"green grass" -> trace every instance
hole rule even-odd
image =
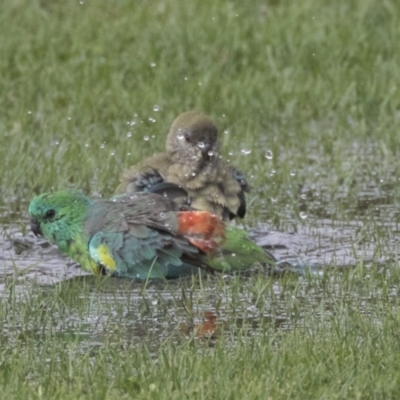
[[[212,115],[220,130],[224,158],[245,171],[253,188],[246,224],[253,226],[260,222],[281,230],[314,234],[317,249],[322,228],[347,229],[350,250],[356,255],[368,244],[377,258],[397,260],[396,235],[399,230],[400,156],[399,134],[400,124],[400,4],[393,0],[328,0],[230,2],[95,0],[74,1],[34,0],[0,1],[0,161],[0,223],[18,222],[25,229],[28,202],[36,192],[71,187],[95,196],[112,194],[123,168],[164,148],[165,136],[173,119],[184,110],[197,109]],[[4,279],[4,294],[0,301],[0,397],[9,399],[224,398],[274,399],[399,398],[399,276],[397,262],[367,268],[360,262],[356,269],[342,273],[327,271],[322,277],[223,279],[155,285],[143,290],[143,285],[124,283],[73,281],[47,287]],[[221,334],[209,340],[184,336],[181,327],[211,308],[218,314]],[[268,149],[274,154],[271,161],[264,156]]]
[[[31,285],[22,288],[9,280],[0,304],[1,332],[0,394],[2,398],[125,399],[214,398],[226,399],[247,398],[327,398],[397,398],[400,392],[398,357],[400,353],[400,326],[398,288],[400,276],[396,266],[383,272],[373,268],[368,272],[361,267],[343,273],[330,273],[327,279],[286,277],[275,283],[259,275],[246,279],[234,278],[227,284],[219,279],[206,280],[203,287],[189,281],[149,287],[142,297],[126,296],[131,289],[140,286],[125,281],[82,279],[63,282],[50,288]],[[213,338],[199,338],[182,330],[182,325],[189,326],[193,317],[198,320],[207,306],[218,315],[219,335]],[[181,290],[192,293],[183,297]]]

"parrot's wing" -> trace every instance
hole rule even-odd
[[[180,186],[174,183],[166,182],[162,181],[162,182],[155,184],[149,188],[148,192],[158,194],[163,196],[166,197],[172,201],[177,201],[175,200],[183,198],[187,199],[188,195],[188,193]]]
[[[166,182],[162,181],[153,185],[149,184],[145,192],[138,192],[133,194],[129,194],[125,193],[114,195],[111,200],[124,201],[129,200],[133,198],[132,196],[138,196],[138,193],[146,193],[156,194],[164,197],[168,199],[172,202],[178,201],[182,199],[187,199],[188,195],[186,191],[181,187],[174,183]],[[173,209],[179,209],[186,206],[177,202],[174,207],[170,207]]]
[[[139,169],[135,166],[125,170],[122,176],[120,185],[116,188],[115,194],[121,194],[125,193],[130,194],[144,192],[149,192],[153,186],[158,184],[164,181],[162,177],[156,170],[152,168],[148,168],[143,171]]]
[[[138,230],[131,229],[130,231],[118,232],[112,232],[102,231],[95,234],[89,242],[89,252],[94,261],[104,267],[107,272],[116,276],[141,279],[154,278],[159,278],[184,276],[197,270],[196,263],[191,264],[186,261],[198,253],[198,249],[185,240],[172,237],[167,233],[144,227],[147,231],[146,237],[138,237],[133,234]]]
[[[230,166],[229,169],[233,178],[239,183],[241,190],[238,194],[240,204],[236,214],[237,215],[241,218],[245,218],[244,217],[246,213],[246,207],[247,207],[246,203],[245,192],[250,192],[251,188],[249,184],[247,182],[245,176],[242,171],[239,170],[234,167]],[[231,213],[230,217],[231,219],[235,217],[235,215]]]
[[[151,192],[152,187],[160,183],[164,182],[165,178],[164,176],[171,162],[165,153],[156,153],[151,157],[144,159],[140,163],[125,170],[121,176],[120,181],[120,185],[116,188],[115,194],[127,193],[129,194],[143,192]]]
[[[135,187],[135,192],[151,192],[154,187],[164,182],[163,178],[158,171],[152,168],[150,168],[145,171],[137,173],[134,181],[132,181]]]
[[[193,272],[198,267],[207,269],[204,254],[214,252],[224,240],[225,224],[216,216],[205,211],[173,211],[176,205],[166,197],[155,194],[139,194],[131,196],[124,196],[108,200],[99,200],[91,208],[91,213],[85,224],[85,230],[90,238],[89,249],[91,257],[108,272],[116,275],[141,279],[163,277],[174,277],[187,275],[188,271]]]

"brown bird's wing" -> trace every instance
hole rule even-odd
[[[247,181],[243,172],[234,167],[230,166],[229,166],[228,170],[229,169],[233,178],[238,182],[241,188],[241,190],[238,194],[240,204],[236,214],[241,218],[245,218],[244,217],[246,213],[246,203],[245,192],[249,193],[251,189],[251,187],[247,182]],[[230,214],[230,219],[232,219],[236,216],[234,214]]]
[[[116,189],[115,194],[130,194],[142,192],[149,192],[153,186],[162,182],[166,181],[166,174],[171,163],[171,161],[165,153],[157,153],[152,156],[143,160],[136,165],[125,170],[120,177],[120,184]]]

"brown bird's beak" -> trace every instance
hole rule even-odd
[[[210,154],[209,153],[212,148],[211,144],[207,143],[205,143],[201,146],[199,146],[201,150],[202,154],[204,160],[209,160],[210,156]]]
[[[37,236],[42,234],[40,227],[40,225],[37,220],[38,219],[32,218],[31,217],[30,223],[32,232]]]

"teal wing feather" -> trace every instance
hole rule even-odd
[[[198,268],[186,261],[187,255],[194,255],[199,252],[195,247],[183,242],[181,243],[170,235],[151,229],[147,229],[147,236],[144,238],[135,236],[128,231],[118,232],[108,232],[102,231],[95,234],[90,241],[89,246],[90,255],[97,263],[101,265],[111,274],[119,277],[134,278],[143,280],[153,278],[176,278],[197,272]]]

